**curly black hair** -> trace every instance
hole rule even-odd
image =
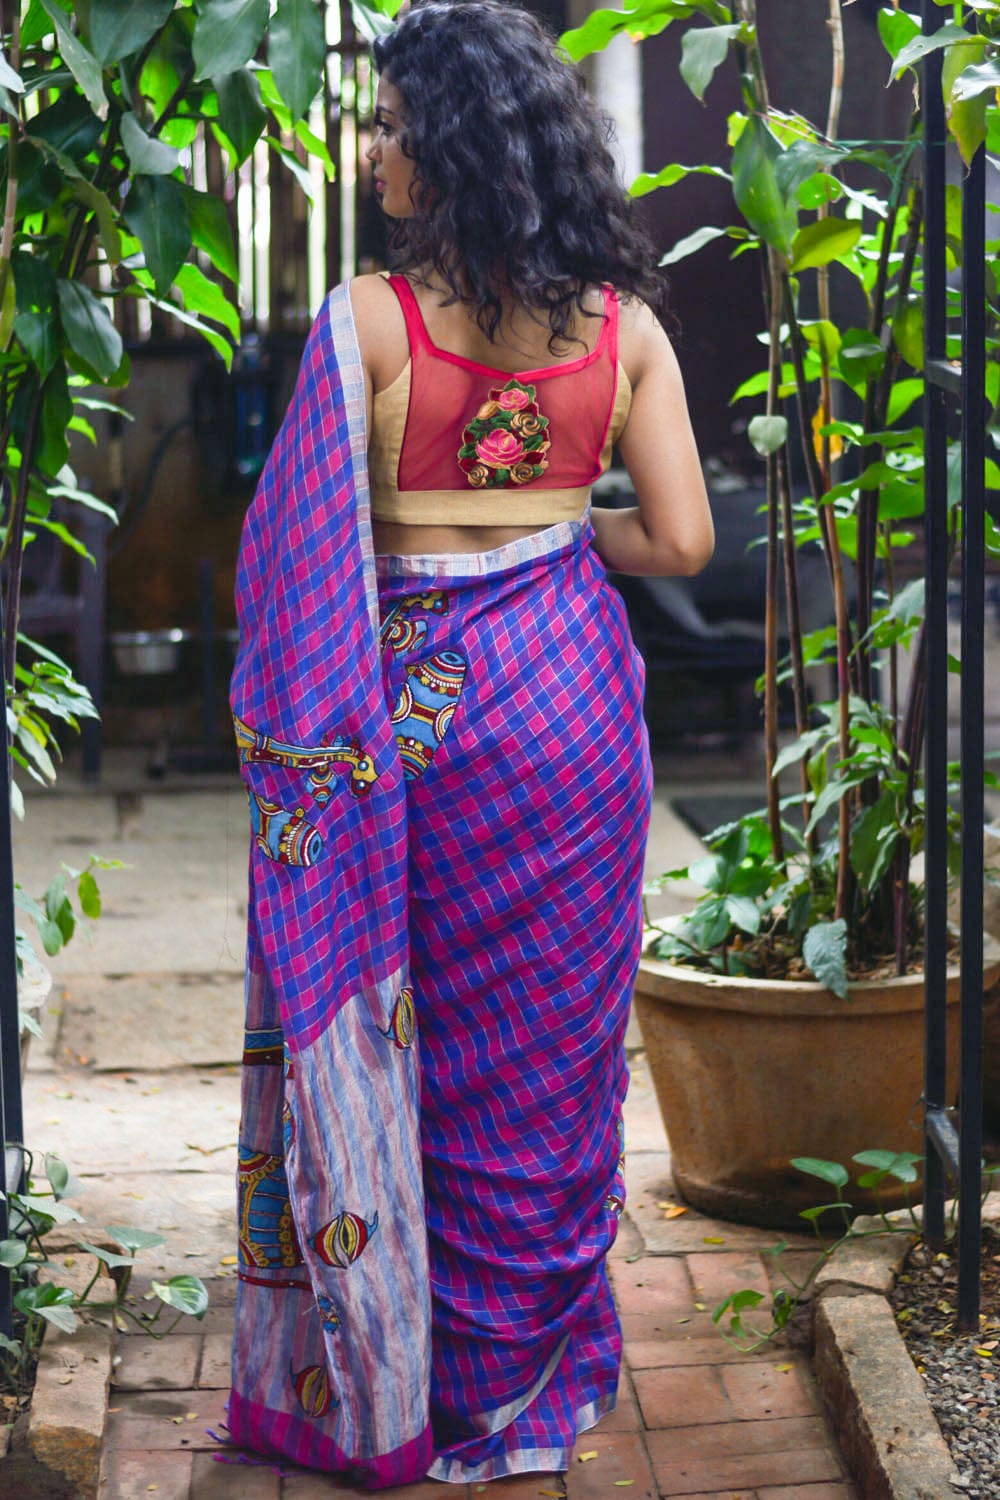
[[[588,95],[578,69],[559,55],[554,38],[536,17],[503,0],[429,0],[413,7],[393,30],[373,43],[375,66],[401,93],[404,109],[401,147],[415,162],[414,216],[391,221],[389,246],[398,269],[445,282],[450,298],[474,307],[479,325],[492,340],[500,324],[503,302],[511,297],[548,318],[553,353],[578,314],[589,315],[583,300],[587,287],[610,282],[624,299],[638,297],[662,311],[666,291],[655,247],[618,178],[608,144],[613,126]]]

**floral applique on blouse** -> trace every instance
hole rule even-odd
[[[549,420],[539,412],[535,388],[513,378],[503,386],[491,389],[488,396],[462,434],[463,442],[458,454],[458,462],[470,486],[477,488],[496,488],[523,485],[543,474],[548,465],[546,454],[550,446],[548,434]]]

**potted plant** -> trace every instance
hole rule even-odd
[[[636,990],[637,1009],[671,1145],[679,1192],[703,1209],[756,1223],[793,1224],[810,1199],[789,1164],[791,1157],[837,1158],[878,1145],[900,1152],[920,1146],[923,1024],[922,888],[910,869],[923,844],[924,635],[922,578],[904,581],[898,564],[924,511],[922,398],[922,215],[915,132],[897,144],[837,141],[845,52],[838,0],[828,3],[833,63],[828,119],[820,126],[772,103],[752,0],[660,0],[623,13],[597,12],[562,40],[575,58],[604,45],[617,30],[648,35],[685,20],[680,73],[699,100],[717,68],[735,53],[744,108],[728,117],[729,166],[670,166],[637,179],[633,194],[669,186],[695,171],[728,177],[740,223],[698,229],[663,258],[669,265],[721,235],[760,257],[767,368],[740,386],[732,399],[764,401],[747,432],[766,469],[767,583],[763,687],[766,772],[760,810],[710,835],[704,859],[662,878],[690,877],[706,889],[690,916],[652,934]],[[977,7],[981,36],[950,26],[930,42],[912,16],[887,5],[877,18],[890,74],[898,77],[932,47],[945,46],[944,86],[952,133],[966,162],[997,122],[992,35],[1000,5]],[[830,593],[830,626],[804,633],[799,602],[798,548],[822,547]],[[829,285],[832,265],[853,283],[866,316],[855,324],[837,316]],[[778,701],[783,682],[789,684],[796,718],[794,742],[779,746]],[[832,668],[837,688],[831,702],[813,702],[809,681]],[[994,353],[987,385],[994,406],[1000,393],[1000,367]],[[787,654],[779,655],[779,593],[783,595]],[[951,552],[960,542],[959,507],[951,510]],[[956,866],[959,829],[952,813],[949,834]],[[1000,488],[1000,469],[990,461],[987,481]],[[797,462],[805,472],[804,487],[791,482]]]

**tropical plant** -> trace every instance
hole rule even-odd
[[[699,227],[664,256],[666,266],[725,236],[737,255],[760,256],[766,368],[740,386],[732,400],[764,403],[748,424],[749,440],[766,465],[767,577],[763,688],[766,785],[761,811],[715,833],[707,857],[656,882],[689,875],[708,889],[693,915],[659,938],[656,955],[738,974],[811,974],[844,996],[849,977],[887,964],[901,974],[921,959],[921,890],[911,879],[911,861],[924,845],[924,800],[921,767],[925,706],[923,581],[897,582],[897,557],[924,511],[924,435],[918,405],[923,392],[923,221],[915,126],[904,140],[847,143],[837,139],[845,64],[840,0],[827,0],[833,72],[827,118],[819,125],[773,101],[757,31],[755,0],[645,0],[622,11],[597,11],[561,41],[575,59],[599,48],[621,30],[636,38],[685,22],[679,72],[699,101],[718,68],[732,56],[738,68],[743,107],[727,119],[728,166],[671,164],[634,182],[636,196],[669,187],[692,173],[710,173],[731,183],[734,223]],[[1000,150],[1000,2],[949,5],[955,19],[925,38],[916,19],[896,5],[881,8],[877,26],[887,54],[886,79],[901,77],[932,49],[944,49],[943,86],[950,131],[965,164],[980,145]],[[808,545],[822,548],[830,587],[829,626],[802,631],[797,550]],[[1000,304],[994,267],[988,264],[987,389],[994,427],[1000,398]],[[866,316],[858,325],[838,317],[830,283],[831,267],[860,292]],[[955,445],[950,466],[950,555],[961,542],[960,455]],[[948,256],[953,270],[961,258],[960,188],[948,188]],[[796,740],[779,748],[779,692],[791,690]],[[837,684],[833,702],[812,702],[809,679],[833,668]],[[788,655],[779,655],[779,591],[783,593]],[[783,796],[779,778],[786,769],[798,777],[797,790]],[[987,458],[987,485],[1000,490],[1000,466]],[[905,650],[913,668],[904,694],[899,661]],[[1000,551],[1000,533],[987,518],[987,547]],[[804,493],[792,481],[797,460],[805,469]],[[950,825],[953,864],[957,859],[957,818]],[[961,290],[952,288],[951,312],[960,309]]]
[[[113,1251],[82,1236],[70,1247],[60,1236],[59,1256],[64,1262],[68,1251],[93,1258],[95,1268],[87,1285],[77,1292],[61,1283],[57,1264],[44,1242],[56,1226],[83,1223],[83,1216],[67,1201],[82,1190],[63,1160],[51,1153],[45,1156],[46,1185],[37,1186],[29,1168],[25,1193],[9,1195],[9,1237],[0,1241],[0,1265],[12,1272],[16,1336],[0,1335],[0,1390],[18,1396],[28,1378],[46,1326],[51,1325],[68,1334],[75,1331],[81,1314],[110,1316],[118,1327],[130,1324],[158,1339],[168,1333],[187,1314],[202,1319],[208,1307],[208,1293],[201,1279],[184,1273],[151,1285],[153,1308],[136,1313],[130,1305],[129,1290],[137,1253],[164,1243],[163,1235],[124,1225],[105,1226],[99,1236],[117,1248]],[[177,1316],[161,1328],[159,1319],[168,1306]],[[105,1267],[111,1276],[101,1275]]]
[[[116,512],[79,482],[69,462],[71,434],[95,443],[94,414],[109,409],[124,416],[118,394],[128,381],[130,367],[117,312],[129,300],[165,311],[201,335],[229,367],[240,336],[236,250],[225,203],[194,184],[192,147],[209,132],[220,144],[230,171],[239,167],[262,138],[307,193],[312,191],[304,157],[317,156],[329,178],[335,171],[325,145],[309,127],[308,112],[321,84],[326,53],[323,4],[313,0],[107,0],[9,0],[0,6],[0,528],[0,562],[3,568],[3,670],[11,756],[16,766],[43,784],[55,780],[61,727],[74,729],[95,710],[89,694],[59,657],[17,631],[24,549],[43,532],[92,562],[70,519],[80,506],[97,510],[113,525]],[[79,911],[93,918],[100,904],[93,860],[84,872],[59,874],[39,902],[17,891],[18,906],[32,919],[47,954],[69,939],[76,920],[66,881],[76,881]],[[23,817],[21,790],[12,782],[12,810]],[[31,947],[25,933],[18,932],[19,961]]]

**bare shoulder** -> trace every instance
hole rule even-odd
[[[408,355],[405,323],[398,299],[385,277],[378,274],[366,274],[353,277],[348,285],[362,360],[372,379],[376,390],[390,383],[400,371]]]
[[[619,327],[619,355],[633,388],[645,374],[655,370],[664,372],[676,370],[676,358],[669,338],[657,315],[647,303],[637,296],[620,300]]]

